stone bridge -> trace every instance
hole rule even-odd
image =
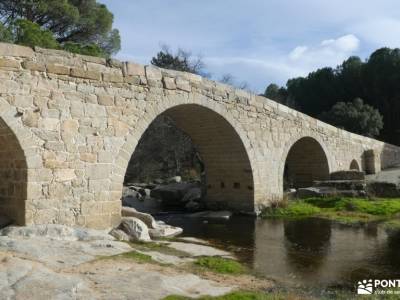
[[[211,205],[242,211],[257,211],[282,198],[284,172],[288,172],[294,185],[299,187],[308,185],[314,180],[327,178],[332,171],[357,168],[371,173],[400,162],[400,148],[333,127],[273,101],[195,75],[113,60],[76,55],[57,50],[35,49],[0,43],[0,214],[7,215],[19,224],[55,223],[103,228],[117,224],[120,218],[122,186],[128,163],[141,136],[152,121],[161,114],[169,115],[183,131],[189,134],[199,150],[205,163],[207,178],[207,202]]]

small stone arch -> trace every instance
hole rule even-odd
[[[281,170],[282,186],[288,187],[298,188],[311,186],[315,180],[328,180],[331,168],[327,153],[327,150],[321,142],[317,138],[309,136],[305,136],[298,139],[288,147],[284,157]]]
[[[353,159],[350,164],[350,168],[348,169],[352,170],[355,170],[360,171],[360,167],[356,159]]]
[[[197,146],[204,161],[207,175],[207,193],[206,200],[210,205],[219,208],[226,207],[233,210],[255,211],[255,191],[257,187],[257,179],[254,175],[253,161],[254,155],[246,133],[242,130],[241,125],[231,116],[227,109],[208,100],[194,99],[190,102],[184,99],[179,100],[174,102],[165,101],[154,107],[149,112],[137,125],[134,134],[130,135],[117,158],[118,166],[114,171],[118,174],[118,185],[122,187],[124,176],[130,159],[142,135],[157,116],[163,114],[172,118],[180,129],[186,132]]]

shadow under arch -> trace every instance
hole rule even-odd
[[[350,168],[348,169],[352,170],[355,170],[360,171],[360,167],[356,159],[353,159],[350,164]]]
[[[25,154],[20,144],[18,139],[11,128],[10,128],[0,116],[0,214],[8,217],[15,223],[19,225],[25,225],[26,222],[25,217],[26,211],[25,206],[25,202],[27,198],[27,183],[28,179],[27,172],[28,169]]]
[[[313,182],[317,180],[328,180],[331,168],[325,147],[314,137],[306,136],[300,138],[289,147],[283,161],[283,167],[280,173],[283,179],[283,186],[287,188],[299,188],[312,186]]]
[[[130,140],[131,145],[123,147],[124,151],[124,172],[119,174],[124,176],[130,159],[139,142],[140,138],[153,121],[160,115],[165,115],[172,119],[179,129],[188,134],[199,151],[205,166],[207,191],[206,196],[206,203],[212,208],[227,208],[234,210],[255,211],[254,187],[255,183],[251,161],[247,137],[234,120],[228,116],[228,112],[214,107],[210,108],[200,103],[190,103],[186,102],[159,109],[150,116],[146,116],[145,125],[140,125],[140,135],[136,131],[136,137]],[[125,159],[128,153],[129,158]]]

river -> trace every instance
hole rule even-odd
[[[400,279],[400,235],[390,235],[380,226],[373,224],[358,227],[340,224],[328,220],[315,218],[307,218],[299,220],[264,219],[257,219],[245,216],[235,216],[228,220],[215,221],[191,218],[184,214],[169,214],[156,217],[172,225],[184,228],[184,235],[199,238],[206,240],[215,246],[235,253],[239,260],[250,267],[254,272],[274,280],[285,286],[318,289],[332,288],[353,289],[358,280],[371,278]]]

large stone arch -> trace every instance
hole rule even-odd
[[[116,160],[114,171],[115,186],[121,189],[128,164],[141,137],[158,115],[165,114],[172,118],[180,128],[188,134],[199,149],[205,164],[207,175],[207,202],[218,207],[228,207],[235,210],[253,211],[255,207],[254,201],[258,182],[254,169],[254,154],[247,135],[238,122],[231,116],[229,111],[221,105],[213,103],[206,99],[202,101],[200,96],[189,100],[182,97],[172,99],[166,98],[150,108],[146,109],[146,113],[137,124],[133,133],[129,135]]]
[[[0,99],[0,215],[4,215],[11,219],[15,224],[22,225],[34,222],[29,215],[27,208],[27,200],[40,194],[42,188],[34,184],[38,179],[33,169],[38,169],[42,167],[41,157],[38,155],[40,143],[27,128],[24,127],[21,121],[21,114],[4,99]]]
[[[296,178],[292,178],[295,182],[296,188],[310,186],[314,180],[325,180],[329,179],[329,175],[333,167],[331,157],[327,148],[323,142],[316,135],[306,135],[297,138],[285,145],[283,154],[279,170],[279,184],[283,190],[285,171],[290,173]]]

